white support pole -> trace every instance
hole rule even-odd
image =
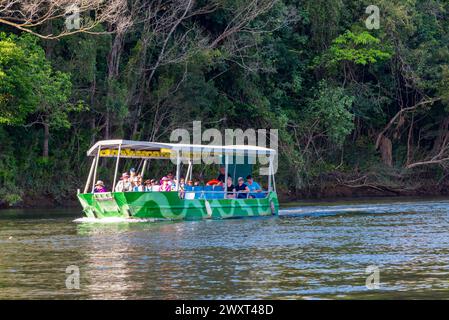
[[[177,161],[176,178],[177,183],[176,186],[176,191],[179,191],[180,179],[180,164],[181,162],[179,150],[177,150]]]
[[[189,160],[190,172],[189,176],[189,180],[192,180],[193,170],[193,164],[191,160]]]
[[[89,188],[90,183],[92,174],[95,166],[96,161],[96,157],[94,157],[92,162],[90,170],[88,176],[85,186],[84,191],[83,193],[87,193],[87,192]]]
[[[141,172],[142,179],[144,179],[144,175],[147,164],[148,159],[145,159],[143,165]]]
[[[226,198],[227,194],[227,186],[228,170],[228,156],[225,152],[225,169],[224,186],[224,198]]]
[[[189,178],[191,173],[192,165],[190,159],[188,162],[188,167],[187,172],[185,177],[185,181],[186,183],[190,180]]]
[[[271,156],[269,161],[268,176],[268,192],[271,192],[271,187],[272,171],[272,158]]]
[[[101,146],[99,146],[98,149],[96,159],[96,161],[94,173],[92,184],[92,193],[94,192],[95,184],[96,177],[97,173],[98,164],[100,156]]]
[[[121,144],[119,144],[118,152],[117,156],[116,165],[114,173],[114,176],[112,188],[111,192],[115,192],[116,180],[118,172],[119,163],[121,152]]]

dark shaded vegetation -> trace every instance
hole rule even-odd
[[[65,27],[63,19],[51,19],[33,28],[31,33],[1,22],[3,13],[0,9],[0,204],[40,203],[35,199],[47,199],[59,203],[75,198],[76,188],[82,188],[89,166],[85,151],[98,139],[119,138],[167,142],[171,131],[177,128],[191,129],[193,120],[201,120],[204,128],[268,128],[279,129],[279,166],[277,181],[279,191],[290,198],[335,196],[444,194],[449,184],[449,3],[444,0],[380,0],[375,3],[380,9],[380,28],[370,30],[365,26],[367,1],[354,0],[242,1],[237,0],[140,2],[125,0],[125,9],[111,21],[105,19],[91,28],[96,34],[81,32],[52,39],[41,35],[61,33]],[[106,175],[114,165],[105,162],[101,174]]]

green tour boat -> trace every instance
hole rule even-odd
[[[273,164],[276,153],[275,149],[246,145],[231,145],[225,146],[144,142],[125,140],[103,140],[96,143],[88,150],[87,155],[93,158],[92,163],[83,194],[78,190],[78,198],[87,217],[92,218],[116,218],[168,220],[187,219],[185,220],[214,219],[277,215],[279,207],[275,184]],[[255,159],[260,159],[259,164],[263,162],[267,165],[263,173],[267,178],[266,189],[252,195],[248,194],[242,197],[236,192],[229,192],[221,184],[201,186],[181,186],[177,182],[172,191],[142,191],[120,192],[94,192],[100,158],[115,158],[115,168],[112,187],[114,191],[118,178],[118,171],[121,160],[136,159],[141,163],[140,168],[142,178],[146,168],[150,163],[149,159],[170,160],[176,167],[176,181],[180,182],[182,168],[186,169],[184,176],[188,180],[192,179],[193,168],[195,164],[203,164],[202,159],[207,158],[209,163],[217,163],[225,168],[224,178],[230,176],[236,181],[236,172],[240,174],[239,170],[246,162],[255,163]],[[249,174],[248,169],[253,167],[246,164],[244,173]]]

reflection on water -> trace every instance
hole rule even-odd
[[[391,203],[360,203],[329,205],[298,206],[285,208],[278,217],[182,222],[164,222],[142,221],[131,223],[118,220],[100,223],[94,220],[82,219],[79,210],[56,210],[0,211],[0,299],[17,298],[102,299],[138,299],[273,298],[277,299],[358,298],[449,298],[449,201],[403,201]],[[80,267],[80,290],[70,290],[65,287],[66,269],[70,264]],[[365,268],[371,265],[380,267],[380,290],[368,290],[365,286],[366,277]]]

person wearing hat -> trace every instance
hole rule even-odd
[[[107,192],[107,191],[104,185],[103,181],[99,180],[98,180],[96,184],[95,183],[94,193],[102,193]]]
[[[129,180],[129,176],[127,172],[124,172],[120,180],[117,184],[115,188],[115,192],[127,192],[132,190],[131,182]]]
[[[237,198],[240,199],[246,199],[248,196],[249,191],[250,191],[248,187],[244,182],[243,176],[238,178],[238,183],[235,187],[235,189],[237,193]]]
[[[136,192],[141,192],[145,191],[144,186],[142,182],[142,178],[140,177],[136,177],[135,181],[133,185],[133,191]]]
[[[169,183],[169,179],[165,176],[161,179],[162,183],[159,188],[159,191],[171,191],[171,185]]]

